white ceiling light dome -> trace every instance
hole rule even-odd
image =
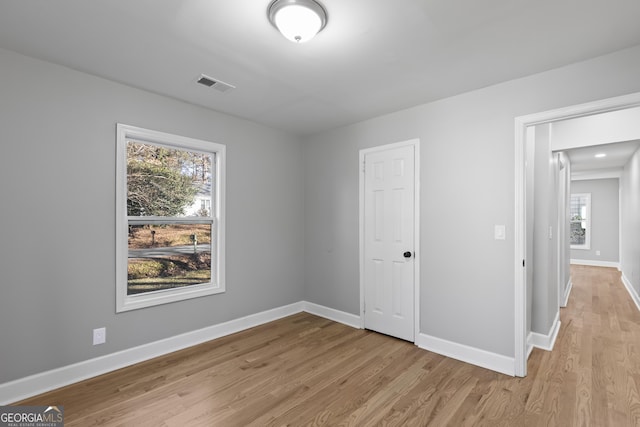
[[[288,39],[297,43],[302,43],[311,39],[326,26],[327,20],[327,15],[326,11],[322,5],[314,0],[275,0],[270,5],[268,9],[268,16],[271,23]]]

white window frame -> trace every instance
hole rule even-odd
[[[570,195],[570,198],[574,197],[578,197],[585,198],[586,202],[586,220],[580,222],[585,222],[585,243],[581,245],[570,244],[570,249],[586,250],[590,250],[591,226],[591,193],[574,193]],[[570,219],[570,223],[575,221]]]
[[[116,201],[116,312],[122,312],[220,293],[225,292],[225,177],[226,145],[141,128],[117,123]],[[212,266],[213,274],[210,282],[178,288],[128,295],[127,290],[128,244],[128,220],[141,217],[127,217],[127,168],[126,147],[128,139],[162,145],[172,148],[191,150],[214,154],[215,174],[213,178],[214,207],[216,212],[211,212],[211,234],[217,238],[212,239]],[[153,223],[153,217],[143,218]]]

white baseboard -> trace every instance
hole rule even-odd
[[[526,359],[528,360],[534,348],[534,347],[532,343],[532,332],[529,332],[528,336],[527,337],[527,354]]]
[[[304,311],[322,317],[356,328],[362,328],[362,320],[359,316],[304,301],[295,303],[251,315],[128,349],[15,380],[0,385],[0,405],[6,405],[55,389],[176,351],[257,326]],[[423,334],[419,334],[415,344],[421,348],[485,368],[513,376],[515,372],[514,358],[505,356]]]
[[[622,281],[629,294],[633,300],[639,311],[640,309],[640,296],[636,290],[633,287],[631,283],[623,273],[621,276]]]
[[[361,328],[360,317],[355,315],[304,301],[300,301],[292,304],[276,308],[164,339],[81,362],[0,384],[0,405],[6,405],[14,402],[109,372],[208,341],[238,332],[304,311],[322,317],[357,328]]]
[[[566,307],[568,303],[569,298],[572,288],[572,282],[570,278],[565,288],[565,290],[561,303],[561,307]]]
[[[531,332],[528,338],[528,345],[548,351],[552,351],[558,334],[560,329],[561,323],[559,319],[559,313],[558,313],[549,331],[546,335],[541,333]]]
[[[303,311],[304,307],[303,301],[273,309],[182,334],[81,362],[11,381],[0,385],[0,405],[5,405],[64,386],[163,355],[272,321]]]
[[[362,327],[361,317],[350,313],[348,313],[305,301],[303,304],[302,310],[311,314],[321,317],[359,329],[363,328]]]
[[[476,348],[434,337],[426,334],[420,333],[416,341],[416,345],[423,349],[478,366],[512,376],[515,376],[515,361],[513,357],[509,357]]]
[[[601,267],[609,267],[616,268],[620,271],[620,263],[618,262],[605,261],[589,260],[575,259],[571,259],[569,264],[580,265],[592,266]]]

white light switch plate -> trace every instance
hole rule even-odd
[[[497,240],[505,240],[506,238],[506,229],[505,225],[495,225],[494,228],[494,239]]]

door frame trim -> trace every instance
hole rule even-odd
[[[515,335],[514,372],[516,376],[524,377],[527,373],[527,348],[526,311],[527,307],[526,292],[526,269],[534,266],[522,266],[526,253],[526,237],[525,203],[526,199],[525,178],[525,169],[526,133],[527,127],[568,119],[621,110],[640,106],[640,92],[566,107],[517,117],[515,119],[515,234],[514,238],[515,252],[514,264],[515,276],[515,288],[514,292],[515,300],[514,309]]]
[[[365,179],[364,168],[365,156],[372,153],[409,146],[414,147],[414,296],[414,335],[413,342],[415,343],[418,337],[420,330],[420,261],[421,257],[420,240],[420,140],[417,138],[409,140],[403,141],[359,150],[359,161],[358,165],[359,185],[359,273],[360,295],[360,320],[362,330],[365,326],[364,303],[364,217],[365,206],[364,199]]]

